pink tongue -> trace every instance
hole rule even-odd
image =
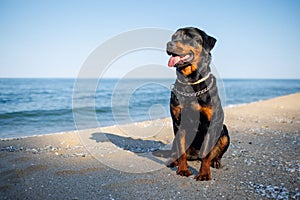
[[[180,56],[173,56],[169,59],[168,66],[170,67],[174,67],[172,66],[176,65],[176,63],[177,63],[181,60]]]

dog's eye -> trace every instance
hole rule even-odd
[[[202,37],[196,37],[198,36],[194,37],[194,39],[198,44],[202,45],[203,43]]]
[[[176,32],[177,33],[173,34],[171,39],[174,40],[178,40],[179,34]]]
[[[188,41],[194,43],[191,41],[195,41],[199,44],[202,45],[202,43],[203,41],[201,36],[191,34],[187,33],[185,34],[184,34],[182,38],[183,38],[184,41]]]
[[[191,40],[193,38],[188,34],[184,34],[182,37],[183,40]]]

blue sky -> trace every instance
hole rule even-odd
[[[159,0],[143,1],[118,1],[112,0],[106,1],[46,0],[42,1],[0,0],[0,77],[76,77],[82,65],[92,51],[108,39],[124,32],[139,28],[152,27],[174,30],[187,26],[196,26],[219,40],[212,52],[214,61],[221,78],[300,78],[300,0],[272,0],[244,1],[240,0],[216,1],[203,1],[199,0],[191,1],[163,1]],[[167,66],[168,56],[161,51],[162,57],[158,56],[161,64]],[[115,66],[122,71],[125,67]]]

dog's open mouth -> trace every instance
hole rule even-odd
[[[168,66],[171,67],[176,67],[188,64],[193,60],[193,56],[192,51],[191,53],[184,55],[178,55],[173,53],[169,53],[170,56],[171,54],[171,58],[169,59]]]

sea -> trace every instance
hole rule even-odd
[[[93,79],[47,79],[29,78],[25,79],[19,78],[0,78],[0,138],[14,138],[77,130],[131,123],[170,117],[169,107],[170,91],[170,87],[174,83],[174,79],[103,79],[99,80]],[[219,94],[224,107],[229,107],[269,99],[276,97],[290,94],[300,92],[300,80],[260,79],[224,79],[218,81]]]

